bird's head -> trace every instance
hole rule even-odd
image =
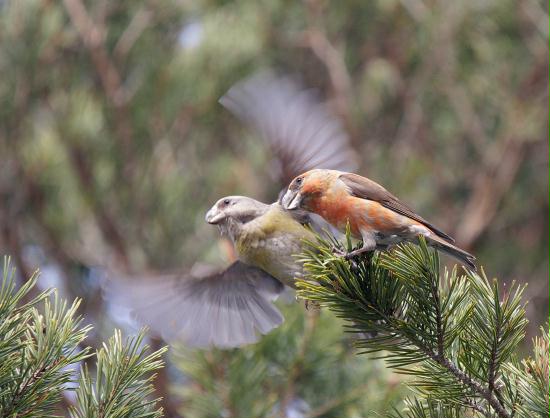
[[[294,210],[302,208],[307,210],[311,202],[315,199],[321,197],[330,185],[337,171],[322,169],[314,169],[297,176],[290,184],[286,192],[281,199],[281,205],[288,210]]]
[[[231,226],[240,225],[247,223],[256,218],[264,214],[270,206],[248,197],[242,196],[227,196],[218,200],[205,215],[205,221],[210,224],[219,226],[222,232],[227,232],[227,228]]]

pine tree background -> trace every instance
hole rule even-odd
[[[546,352],[539,328],[548,320],[548,3],[540,0],[490,0],[479,2],[442,0],[326,1],[166,1],[0,0],[0,254],[11,254],[19,284],[26,283],[38,267],[42,273],[21,303],[38,303],[39,312],[67,312],[74,298],[82,299],[77,312],[63,320],[70,329],[83,317],[76,333],[66,334],[65,344],[81,347],[75,363],[108,343],[101,356],[116,363],[108,354],[138,349],[125,339],[140,330],[125,311],[102,301],[100,265],[112,264],[127,272],[162,271],[191,266],[198,261],[222,265],[227,262],[215,229],[204,223],[204,213],[219,196],[242,193],[265,201],[277,194],[269,168],[272,157],[259,137],[231,115],[216,102],[233,84],[263,67],[301,75],[307,85],[318,89],[342,121],[360,158],[359,172],[380,182],[476,255],[490,278],[498,277],[502,297],[515,279],[519,285],[529,283],[523,294],[527,319],[526,337],[519,340],[518,362],[505,363],[506,374],[529,368],[535,372],[517,379],[518,387],[544,384],[545,374],[530,363],[541,365]],[[166,369],[160,369],[151,399],[162,395],[166,416],[211,417],[226,416],[355,417],[402,410],[406,397],[414,408],[416,394],[400,383],[410,379],[387,369],[384,363],[356,355],[353,336],[343,334],[343,322],[327,309],[304,312],[302,304],[281,304],[288,322],[256,345],[242,350],[193,352],[184,347],[172,347]],[[89,371],[81,377],[81,387],[95,383],[97,355],[87,360]],[[75,396],[54,401],[59,413],[68,416],[69,404],[77,405]],[[59,300],[45,309],[43,291],[55,286]],[[91,397],[88,409],[77,409],[81,417],[95,414]],[[154,351],[164,344],[143,335]],[[51,348],[60,343],[61,334],[51,334]],[[426,400],[420,400],[417,417],[425,411]],[[35,324],[40,319],[29,311],[28,322]],[[436,416],[461,416],[447,410]],[[528,399],[528,405],[540,405],[540,399]],[[534,354],[531,338],[539,339]]]

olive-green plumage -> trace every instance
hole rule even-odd
[[[233,242],[239,259],[223,270],[197,271],[165,276],[160,280],[113,280],[109,294],[117,296],[117,303],[128,306],[139,318],[167,341],[180,340],[191,346],[200,347],[214,346],[233,347],[252,343],[258,340],[258,334],[266,334],[283,322],[283,316],[273,303],[286,285],[294,287],[294,279],[302,274],[302,266],[295,257],[304,250],[304,239],[315,240],[315,234],[306,225],[309,218],[304,214],[287,212],[277,203],[268,205],[247,197],[229,196],[219,200],[206,214],[206,221],[219,227]]]
[[[294,277],[302,275],[302,265],[298,263],[295,256],[303,251],[304,240],[314,241],[315,237],[311,230],[303,225],[295,219],[277,203],[270,205],[266,213],[247,223],[242,225],[235,238],[235,247],[241,260],[246,263],[262,269],[288,286],[294,287]]]
[[[207,221],[218,225],[222,231],[230,237],[234,244],[240,260],[246,264],[260,268],[286,285],[294,287],[294,277],[302,275],[302,265],[297,262],[296,255],[303,252],[304,240],[315,241],[315,236],[308,226],[304,226],[305,219],[285,210],[277,203],[267,205],[247,197],[237,196],[231,196],[219,200],[207,214]]]

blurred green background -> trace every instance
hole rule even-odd
[[[244,194],[263,200],[271,200],[277,191],[268,169],[272,156],[257,134],[239,122],[217,102],[232,84],[266,67],[301,76],[307,86],[318,89],[344,125],[358,154],[359,173],[378,181],[473,252],[490,277],[528,282],[530,336],[548,316],[548,3],[541,0],[385,0],[333,2],[318,0],[297,1],[73,0],[0,0],[0,253],[11,254],[23,278],[40,266],[43,286],[56,285],[67,298],[84,297],[84,316],[95,325],[95,336],[99,342],[117,321],[118,312],[103,305],[95,265],[115,265],[126,271],[169,270],[192,266],[197,260],[225,264],[224,251],[220,251],[216,230],[204,223],[204,213],[221,195]],[[317,319],[297,304],[287,307],[288,323],[257,346],[240,351],[181,354],[158,382],[169,416],[208,417],[222,416],[343,417],[369,416],[398,404],[402,392],[394,385],[399,378],[384,371],[381,363],[355,357],[338,321],[326,312]],[[301,342],[308,325],[314,342]]]

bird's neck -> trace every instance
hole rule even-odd
[[[229,218],[222,228],[222,233],[231,239],[231,240],[235,245],[239,238],[242,234],[243,224],[236,220]]]

